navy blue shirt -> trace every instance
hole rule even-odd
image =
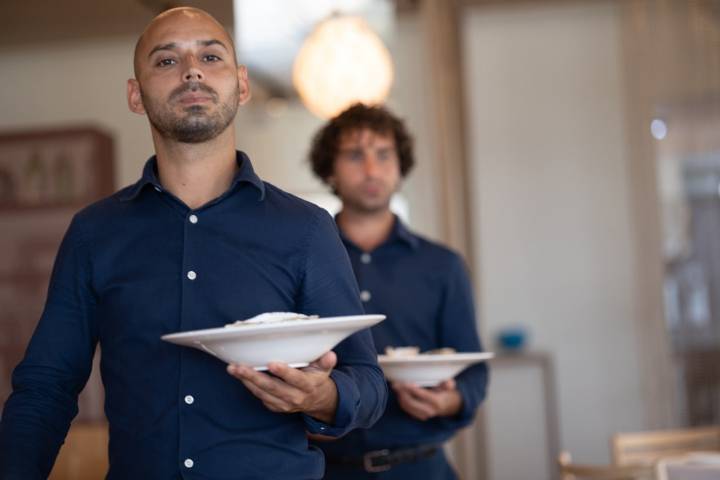
[[[383,312],[388,318],[371,329],[378,352],[383,353],[386,346],[417,346],[423,351],[450,346],[460,352],[475,352],[483,350],[477,334],[471,285],[461,256],[448,249],[412,233],[396,218],[391,234],[386,241],[371,252],[364,252],[348,239],[341,235],[350,257],[367,313]],[[358,456],[367,451],[425,445],[438,445],[449,439],[455,431],[471,422],[478,406],[485,396],[488,379],[488,370],[485,362],[466,369],[456,377],[456,383],[463,400],[462,410],[455,416],[430,419],[426,421],[416,420],[401,409],[391,389],[386,412],[372,429],[357,429],[335,442],[317,442],[327,454],[335,456]]]
[[[307,444],[306,431],[339,436],[356,427],[370,427],[382,413],[388,393],[368,330],[351,336],[335,348],[339,361],[331,376],[337,386],[339,401],[334,423],[328,426],[306,415],[272,413],[237,380],[227,373],[223,362],[203,352],[159,340],[166,333],[216,327],[268,311],[290,311],[327,316],[363,313],[356,282],[332,217],[322,210],[258,179],[246,155],[237,152],[239,171],[226,194],[193,211],[159,185],[154,157],[149,160],[140,181],[76,214],[58,252],[45,309],[22,361],[13,373],[13,391],[5,406],[0,427],[0,479],[45,479],[77,409],[77,396],[87,381],[96,344],[101,347],[101,372],[106,393],[105,408],[110,430],[110,479],[305,479],[322,477],[324,465],[322,451]]]

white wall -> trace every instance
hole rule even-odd
[[[475,244],[480,284],[478,291],[485,331],[492,335],[502,326],[519,324],[529,328],[532,348],[552,352],[556,361],[562,443],[580,462],[609,462],[609,438],[616,431],[641,429],[643,418],[635,325],[636,293],[626,147],[619,14],[613,3],[597,2],[521,8],[469,8],[463,26],[470,130]],[[515,392],[491,390],[488,408],[490,469],[494,479],[501,479],[524,450],[540,447],[518,441],[515,457],[503,457],[508,450],[492,451],[510,438],[524,439],[522,423],[493,424],[493,411],[500,412],[512,397],[531,393],[520,384]]]

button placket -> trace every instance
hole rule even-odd
[[[192,329],[192,320],[196,307],[198,286],[194,283],[199,281],[198,262],[198,246],[203,232],[197,225],[199,221],[199,215],[186,211],[184,218],[184,235],[182,261],[182,267],[184,272],[181,306],[181,330]],[[181,360],[181,366],[178,401],[180,413],[180,421],[179,436],[181,455],[180,460],[185,469],[189,470],[195,467],[195,460],[190,456],[194,453],[190,438],[194,423],[197,422],[198,408],[195,397],[188,392],[197,393],[198,385],[189,378],[186,374],[192,375],[192,362],[186,364],[185,354]]]

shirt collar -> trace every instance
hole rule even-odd
[[[239,183],[249,183],[257,188],[259,195],[259,202],[265,199],[265,185],[261,179],[255,173],[249,158],[244,152],[236,151],[236,159],[239,169],[234,178],[229,190],[235,189]],[[145,164],[141,178],[134,184],[121,193],[119,199],[122,201],[130,201],[137,197],[146,185],[150,185],[157,189],[162,189],[157,176],[157,157],[153,155]]]
[[[409,230],[397,215],[394,215],[394,221],[393,226],[388,237],[380,246],[397,242],[402,242],[414,249],[418,248],[420,243],[418,237]],[[359,249],[351,240],[346,237],[340,228],[338,229],[341,239],[346,243]],[[339,215],[335,215],[336,224]]]
[[[393,241],[397,239],[406,243],[414,249],[416,249],[419,245],[419,240],[417,236],[412,233],[400,219],[399,217],[395,216],[395,221],[388,241]]]

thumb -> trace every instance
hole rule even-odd
[[[337,362],[337,356],[334,351],[329,351],[323,355],[313,362],[312,362],[310,366],[321,370],[330,371],[336,366]]]
[[[442,390],[446,391],[451,390],[456,390],[456,383],[454,379],[444,380],[438,387],[438,390]]]

